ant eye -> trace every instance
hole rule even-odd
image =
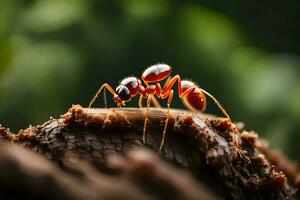
[[[130,90],[125,86],[121,85],[117,87],[116,90],[117,93],[120,99],[122,99],[124,101],[128,101],[131,97],[131,95]]]

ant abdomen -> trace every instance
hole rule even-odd
[[[185,97],[183,99],[184,104],[190,109],[196,111],[201,111],[201,112],[205,111],[206,107],[206,98],[203,92],[198,88],[196,88]]]
[[[191,81],[186,80],[182,80],[181,82],[181,86],[182,92],[183,93],[188,89],[194,87],[194,89],[184,96],[183,97],[182,99],[184,104],[190,109],[195,111],[199,111],[203,112],[206,108],[206,97],[205,95],[197,85]]]

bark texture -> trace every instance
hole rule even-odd
[[[228,120],[206,115],[180,110],[172,110],[172,115],[167,132],[167,138],[163,149],[159,152],[159,146],[167,111],[163,109],[151,109],[149,113],[146,144],[142,143],[142,136],[145,111],[134,108],[112,109],[86,109],[76,105],[58,119],[51,119],[42,125],[20,130],[18,134],[11,134],[8,129],[0,128],[0,134],[2,139],[18,145],[18,147],[2,143],[0,153],[0,162],[7,163],[7,177],[6,181],[11,182],[4,189],[0,189],[0,195],[4,197],[12,191],[20,189],[13,184],[20,184],[20,179],[24,180],[25,186],[20,194],[25,193],[30,197],[46,197],[48,192],[52,192],[48,199],[81,199],[85,197],[89,199],[298,199],[297,194],[299,182],[297,177],[299,173],[298,166],[294,163],[286,162],[286,167],[278,161],[284,159],[283,155],[279,158],[275,151],[269,149],[264,141],[258,138],[257,134],[243,130],[242,124],[237,124],[237,129],[229,125]],[[23,149],[20,145],[36,152],[41,155]]]

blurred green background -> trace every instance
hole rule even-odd
[[[255,1],[249,0],[244,1],[172,0],[8,0],[0,0],[0,122],[15,131],[31,124],[35,125],[46,121],[50,116],[57,117],[65,112],[73,104],[87,105],[91,98],[102,83],[107,82],[115,87],[119,80],[129,75],[140,76],[145,67],[160,62],[173,66],[173,74],[179,74],[184,78],[191,79],[216,96],[224,106],[234,120],[244,122],[247,130],[254,130],[268,139],[273,147],[280,148],[292,158],[300,159],[299,131],[300,125],[300,4],[297,0],[280,1],[276,0]],[[222,116],[210,100],[207,112]],[[175,98],[173,107],[184,108],[179,99]],[[103,100],[98,100],[96,107],[103,107]],[[114,106],[109,94],[110,106]],[[129,106],[136,106],[135,100]]]

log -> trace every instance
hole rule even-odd
[[[51,119],[42,125],[30,127],[15,134],[6,129],[0,129],[0,137],[5,141],[20,145],[37,153],[47,159],[48,165],[52,164],[55,169],[66,176],[77,180],[84,177],[102,185],[105,180],[116,181],[105,189],[106,193],[101,190],[90,190],[90,192],[101,199],[108,198],[110,193],[116,199],[228,199],[298,199],[296,175],[286,175],[282,168],[271,161],[272,153],[267,154],[262,141],[254,132],[244,131],[242,124],[236,124],[237,128],[233,128],[226,119],[189,111],[172,109],[172,116],[167,131],[167,138],[162,150],[159,150],[163,126],[166,119],[166,110],[151,108],[149,113],[147,131],[146,144],[142,140],[142,136],[145,110],[134,108],[86,109],[76,105],[58,119]],[[125,191],[130,191],[131,196],[126,196]],[[54,178],[58,174],[52,174]],[[125,190],[121,190],[122,186]]]
[[[151,182],[153,178],[156,181],[163,181],[165,188],[161,189],[160,196],[166,199],[166,194],[172,190],[174,199],[189,199],[194,200],[199,199],[219,199],[212,194],[202,185],[193,180],[186,172],[177,169],[160,160],[157,156],[150,152],[143,150],[133,150],[128,153],[128,156],[120,158],[116,156],[110,156],[109,162],[112,168],[113,166],[116,172],[123,173],[118,176],[105,174],[98,171],[88,163],[77,159],[68,159],[69,169],[72,169],[72,173],[68,173],[55,165],[40,155],[19,146],[4,143],[0,143],[0,174],[1,178],[0,185],[0,199],[58,199],[67,200],[95,199],[108,200],[112,199],[121,200],[141,200],[139,199],[152,200],[157,199],[153,194],[149,195],[147,191],[141,190],[139,182],[148,178]],[[174,173],[181,176],[177,178],[173,176]],[[147,164],[147,169],[141,168]],[[152,177],[155,173],[155,178]],[[139,175],[144,174],[144,176]]]

